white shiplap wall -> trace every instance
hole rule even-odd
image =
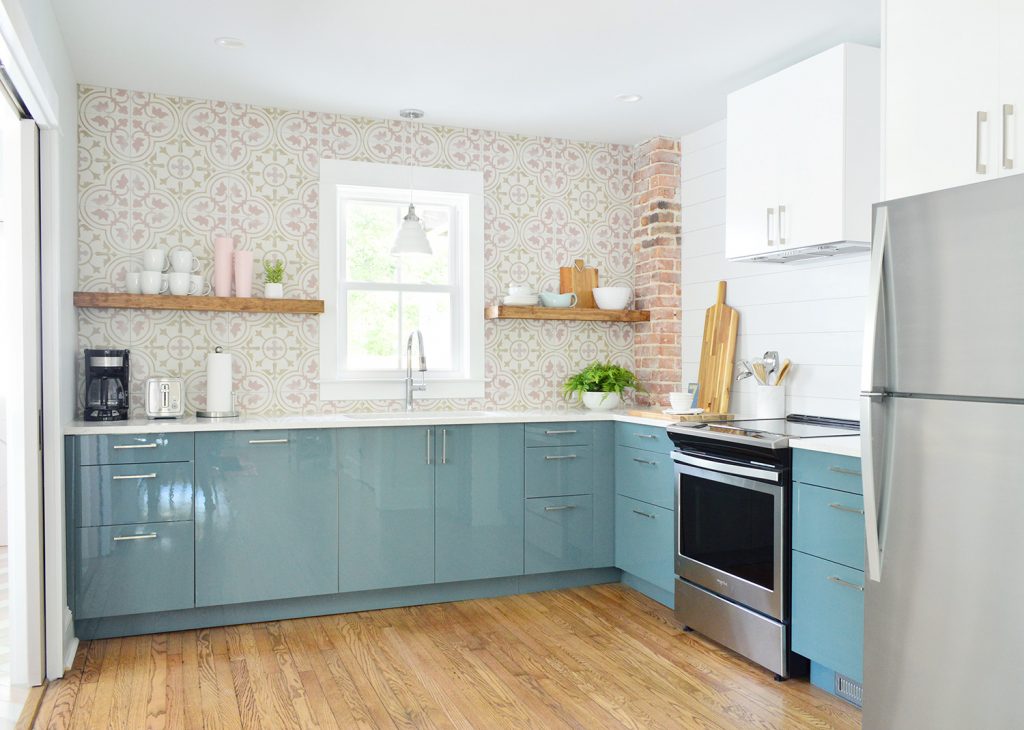
[[[724,120],[682,137],[681,182],[682,224],[682,351],[684,384],[697,381],[704,313],[714,302],[718,280],[728,281],[727,303],[740,311],[737,359],[750,359],[772,348],[793,361],[793,369],[787,377],[787,412],[858,418],[858,395],[865,299],[868,276],[868,254],[857,254],[806,264],[758,264],[727,261],[724,256],[726,129]],[[754,378],[734,383],[731,410],[739,415],[754,413]]]

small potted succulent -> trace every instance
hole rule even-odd
[[[596,360],[578,373],[568,378],[563,385],[563,392],[567,398],[574,396],[588,408],[594,410],[611,410],[620,406],[624,390],[631,389],[640,392],[646,392],[633,372],[610,362],[602,363]]]
[[[264,297],[278,299],[283,297],[283,286],[284,262],[278,259],[272,262],[268,259],[264,259],[263,263],[264,273]]]

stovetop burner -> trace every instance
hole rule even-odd
[[[785,418],[769,419],[739,419],[715,422],[681,422],[668,427],[668,432],[692,436],[724,440],[776,449],[788,447],[790,439],[819,438],[843,436],[855,436],[859,434],[859,421],[793,414]]]

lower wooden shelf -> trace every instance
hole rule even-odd
[[[266,313],[305,314],[322,314],[324,310],[324,300],[282,299],[272,299],[249,297],[236,297],[152,295],[98,292],[75,292],[73,296],[74,306],[81,308],[111,308],[200,311]]]
[[[594,308],[560,308],[494,305],[485,307],[485,319],[528,319],[539,320],[624,322],[625,323],[645,322],[650,320],[650,312],[641,310],[606,310]]]

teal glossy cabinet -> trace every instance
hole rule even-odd
[[[196,433],[195,556],[196,606],[209,606],[334,593],[338,591],[338,505],[337,430],[284,430]]]
[[[156,522],[189,521],[193,519],[193,463],[183,462],[80,466],[74,511],[78,527]]]
[[[436,426],[434,493],[435,509],[435,582],[471,580],[523,574],[524,564],[523,542],[524,538],[524,428],[522,424]]]
[[[532,498],[526,500],[525,564],[527,573],[544,573],[593,567],[594,551],[593,538],[594,528],[593,497],[588,494],[568,497]]]
[[[864,614],[863,601],[864,573],[817,557],[794,551],[792,565],[793,584],[792,611],[792,649],[815,662],[858,681],[863,682],[863,648]]]
[[[615,565],[624,571],[639,578],[664,591],[671,593],[674,589],[674,511],[639,501],[620,494],[616,497],[616,554]]]
[[[345,592],[427,584],[435,581],[435,455],[438,451],[434,427],[344,428],[340,434],[340,591]]]

